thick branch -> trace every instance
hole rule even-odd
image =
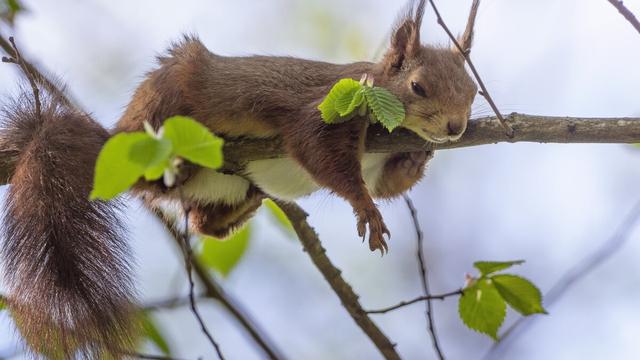
[[[341,271],[335,267],[327,255],[316,232],[306,221],[307,215],[305,211],[295,204],[276,200],[278,204],[290,220],[298,237],[307,253],[316,267],[322,274],[333,290],[340,299],[343,305],[349,314],[357,324],[370,339],[378,349],[385,359],[400,359],[399,354],[395,351],[395,346],[372,320],[363,309],[358,300],[358,296],[350,285],[345,281],[341,275]]]
[[[504,133],[504,129],[496,117],[488,117],[471,120],[463,137],[458,142],[439,144],[429,143],[407,130],[399,129],[390,134],[381,127],[373,126],[368,133],[367,152],[378,153],[407,152],[413,151],[450,149],[492,144],[503,142],[574,143],[612,143],[627,144],[640,143],[640,118],[593,118],[544,116],[513,113],[505,118],[514,130],[514,136],[510,138]],[[225,163],[223,170],[227,172],[237,172],[249,161],[284,157],[285,153],[280,139],[229,139],[224,147]],[[5,154],[0,148],[0,184],[6,184],[13,171],[12,157]]]
[[[498,119],[494,117],[481,118],[470,121],[464,136],[458,142],[439,144],[429,143],[410,132],[403,129],[396,130],[390,134],[380,127],[374,126],[369,132],[367,142],[367,152],[375,152],[382,153],[416,151],[426,149],[448,149],[506,142],[573,143],[640,143],[640,118],[595,118],[542,116],[513,113],[505,118],[514,130],[514,137],[508,137]],[[281,157],[285,154],[279,139],[245,139],[227,141],[224,151],[228,162],[225,166],[231,170],[247,161]]]

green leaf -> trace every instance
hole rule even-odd
[[[0,2],[0,20],[5,20],[8,24],[12,26],[15,20],[15,16],[19,13],[24,11],[25,9],[20,0],[4,0]]]
[[[230,273],[239,262],[245,253],[249,243],[250,237],[250,226],[248,223],[244,228],[234,234],[226,240],[222,240],[211,237],[203,237],[201,243],[198,254],[199,258],[203,264],[213,270],[217,271],[225,277]]]
[[[6,307],[6,303],[3,297],[0,297],[0,311],[4,310]]]
[[[22,10],[23,8],[19,0],[6,0],[7,4],[9,8],[12,12],[16,13]]]
[[[495,340],[498,340],[497,333],[504,320],[506,313],[506,304],[494,286],[490,279],[481,279],[472,286],[464,290],[463,294],[459,300],[459,315],[463,322],[470,328],[481,333],[487,334]]]
[[[144,174],[145,180],[150,181],[156,180],[163,176],[164,171],[169,165],[169,160],[171,157],[173,147],[171,141],[164,139],[157,139],[150,136],[148,138],[133,145],[129,155],[131,160],[134,162],[144,166]]]
[[[403,105],[398,98],[389,91],[383,88],[377,87],[365,87],[364,94],[369,107],[375,116],[376,119],[390,132],[402,123],[405,118],[405,110]]]
[[[90,200],[98,199],[109,200],[126,191],[142,176],[145,171],[145,166],[131,160],[129,155],[135,144],[142,142],[149,138],[148,134],[141,132],[135,132],[133,133],[121,133],[114,136],[107,141],[103,147],[99,155],[96,163],[93,189],[90,195]]]
[[[354,88],[351,92],[344,94],[344,96],[337,98],[335,104],[336,110],[341,117],[346,117],[352,114],[360,105],[364,103],[364,90],[358,82],[359,88]]]
[[[538,313],[545,314],[547,313],[542,304],[542,295],[539,289],[532,283],[528,280],[518,276],[505,274],[496,275],[491,278],[497,290],[505,301],[515,310],[525,316]]]
[[[266,207],[271,215],[275,219],[282,229],[283,229],[290,235],[295,234],[293,226],[289,219],[284,212],[275,202],[270,199],[266,199],[262,201]]]
[[[363,97],[358,105],[357,93],[364,87],[360,83],[350,78],[346,78],[340,80],[334,85],[320,105],[317,107],[321,112],[321,116],[325,123],[329,124],[342,122],[348,120],[345,116],[349,115],[355,108],[361,104],[364,99]]]
[[[164,138],[172,141],[174,154],[184,158],[196,164],[213,169],[219,168],[223,163],[222,149],[224,141],[210,132],[208,128],[191,118],[182,116],[175,116],[166,120],[163,126],[164,130]]]
[[[152,181],[160,179],[164,175],[164,171],[170,166],[169,159],[164,160],[166,161],[161,162],[154,166],[150,166],[145,170],[144,175],[145,180],[150,181]]]
[[[474,267],[478,269],[482,275],[486,275],[507,269],[515,265],[519,265],[524,263],[524,260],[517,260],[513,261],[498,262],[490,261],[478,261],[474,263]]]
[[[157,347],[164,355],[169,356],[171,355],[171,350],[165,338],[159,329],[154,320],[152,316],[146,312],[141,312],[141,321],[143,336],[157,346]]]
[[[172,143],[165,139],[156,139],[148,135],[146,139],[134,143],[130,150],[129,155],[130,160],[142,166],[146,169],[154,167],[167,162],[172,152]]]

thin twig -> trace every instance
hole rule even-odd
[[[41,116],[41,107],[40,92],[36,82],[36,76],[31,70],[22,56],[17,46],[13,37],[9,37],[9,41],[13,49],[14,55],[13,57],[2,57],[2,62],[8,63],[12,63],[18,65],[21,69],[25,76],[28,80],[33,92],[35,103],[35,108],[37,117],[40,118]]]
[[[193,280],[192,265],[193,254],[190,242],[189,225],[189,209],[184,200],[182,194],[180,196],[184,217],[184,228],[181,236],[186,269],[189,283],[189,298],[191,310],[198,322],[204,335],[205,335],[214,348],[219,359],[224,360],[224,358],[219,345],[212,336],[198,310],[195,299],[195,285]]]
[[[376,346],[385,359],[394,359],[399,360],[400,356],[395,349],[395,346],[381,330],[371,319],[364,310],[358,300],[358,296],[354,291],[350,284],[347,283],[341,275],[341,271],[335,267],[327,255],[326,251],[323,247],[315,230],[310,226],[306,220],[308,215],[305,211],[295,204],[273,199],[288,217],[292,224],[296,233],[306,252],[309,256],[316,267],[322,274],[333,290],[340,299],[344,307],[356,323]]]
[[[82,110],[78,103],[73,98],[46,76],[35,66],[21,56],[30,73],[34,75],[36,82],[40,84],[52,94],[54,95],[65,104],[75,108],[80,111]],[[16,58],[17,55],[10,42],[0,35],[0,46],[9,57]]]
[[[623,16],[637,31],[639,34],[640,32],[640,22],[634,14],[624,5],[623,1],[615,0],[608,0]]]
[[[382,314],[402,308],[416,303],[424,301],[437,300],[444,300],[447,298],[462,295],[464,290],[459,289],[454,291],[442,294],[425,296],[421,296],[411,300],[407,301],[402,301],[396,305],[385,308],[367,311],[368,314]]]
[[[261,348],[266,356],[272,360],[277,360],[285,358],[269,337],[247,313],[242,307],[238,301],[224,291],[223,289],[200,262],[197,258],[192,258],[193,270],[203,286],[205,291],[204,296],[218,301],[247,332],[255,343]],[[143,203],[158,219],[169,233],[178,246],[182,248],[181,233],[172,217],[160,208],[156,206],[146,198],[143,198]]]
[[[424,236],[417,216],[417,211],[411,199],[407,194],[403,194],[403,197],[411,215],[416,235],[416,240],[417,246],[416,251],[419,268],[419,272],[424,295],[426,298],[426,314],[428,329],[432,342],[433,347],[439,359],[444,360],[444,355],[437,335],[433,313],[433,308],[431,299],[427,298],[431,296],[427,271],[423,251]]]
[[[180,296],[176,296],[176,297],[155,301],[147,303],[142,305],[141,308],[146,311],[157,311],[167,309],[172,309],[190,304],[190,300],[188,297]],[[207,297],[204,295],[199,295],[195,297],[198,300],[204,299]]]
[[[591,254],[580,261],[567,271],[553,286],[544,296],[545,308],[549,308],[572,288],[578,281],[583,279],[598,268],[602,264],[622,248],[629,239],[632,231],[640,220],[640,201],[638,201],[629,212],[623,221],[616,229],[613,235]],[[499,341],[495,342],[483,358],[486,360],[495,358],[506,348],[509,343],[513,343],[519,335],[525,331],[527,325],[531,324],[536,318],[534,317],[521,317],[508,328],[501,337]]]
[[[436,15],[438,24],[442,27],[460,53],[465,59],[477,82],[481,89],[479,94],[483,96],[489,104],[504,128],[508,137],[513,137],[514,133],[514,129],[510,125],[503,117],[489,93],[474,64],[471,59],[469,51],[463,49],[456,38],[447,26],[433,0],[428,0]]]

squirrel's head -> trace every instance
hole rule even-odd
[[[465,69],[465,59],[457,48],[442,48],[420,45],[420,29],[426,0],[420,0],[417,7],[411,6],[406,16],[401,18],[391,37],[391,44],[384,57],[378,65],[378,76],[375,80],[396,95],[405,106],[406,117],[401,126],[407,128],[426,140],[439,143],[458,140],[466,129],[472,103],[477,92],[477,86]],[[473,28],[479,0],[474,0],[465,32],[458,42],[464,51],[468,52],[471,48],[473,37]]]

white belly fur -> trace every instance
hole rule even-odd
[[[250,162],[247,167],[247,172],[250,179],[265,192],[271,195],[284,200],[291,200],[311,194],[320,188],[320,187],[302,167],[291,158],[279,158],[277,159],[260,160]],[[384,164],[390,156],[389,154],[364,154],[361,164],[363,176],[368,189],[372,192],[382,174]]]
[[[294,200],[317,191],[320,187],[302,167],[291,158],[272,159],[248,162],[246,169],[247,177],[256,185],[266,193],[277,198],[285,200]],[[185,195],[194,200],[204,203],[221,202],[231,205],[242,202],[250,185],[247,180],[239,176],[222,174],[210,169],[202,169],[190,181],[185,184]],[[384,164],[390,156],[389,154],[364,154],[361,164],[363,176],[369,192],[373,191],[383,172]]]
[[[233,205],[241,202],[245,199],[247,191],[250,185],[249,181],[239,176],[223,174],[210,169],[205,168],[198,171],[198,173],[184,185],[184,192],[186,196],[195,201],[205,204],[216,202],[221,202],[229,205]]]

